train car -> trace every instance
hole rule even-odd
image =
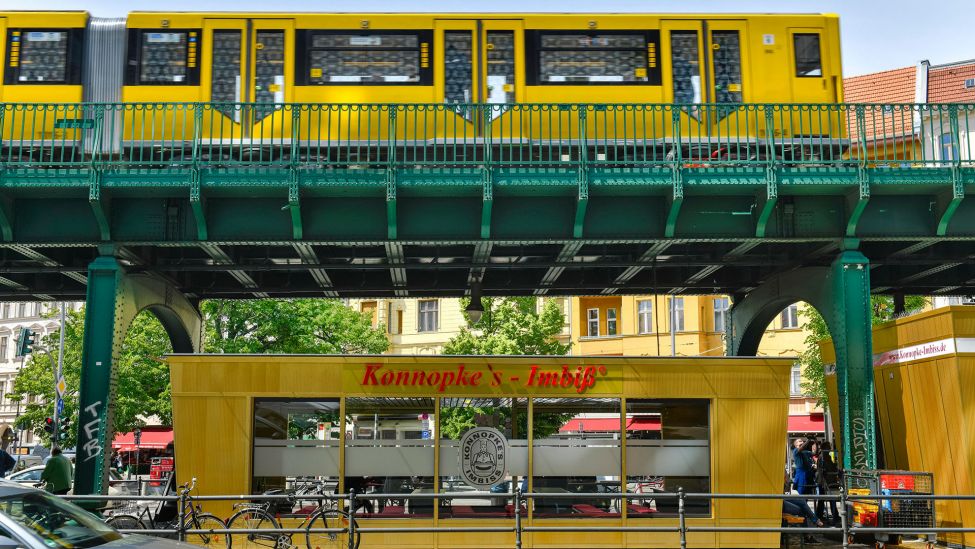
[[[4,144],[13,144],[26,155],[55,151],[62,155],[72,155],[72,146],[82,132],[77,123],[78,105],[83,99],[82,67],[89,14],[82,11],[56,12],[16,11],[12,12],[0,12],[0,53],[4,65],[3,76],[0,82],[0,103],[5,104],[0,121],[0,137]],[[52,103],[54,105],[36,106],[36,102]]]
[[[395,142],[414,155],[428,154],[429,144],[452,141],[454,157],[481,154],[464,146],[489,140],[536,159],[543,155],[558,160],[578,154],[564,145],[580,139],[614,141],[624,137],[652,144],[676,134],[692,138],[682,150],[683,158],[737,155],[758,160],[760,140],[841,140],[845,118],[828,109],[777,112],[778,121],[748,103],[837,103],[843,96],[837,16],[830,15],[538,14],[385,14],[189,13],[133,12],[121,23],[89,32],[91,40],[110,34],[125,52],[122,71],[106,55],[89,60],[100,86],[121,88],[119,112],[107,114],[102,134],[116,144],[111,152],[184,151],[193,146],[220,155],[272,150],[330,159],[333,150]],[[609,154],[664,157],[667,152],[651,144],[649,152],[622,152],[609,146]],[[49,100],[45,93],[33,93],[29,100]],[[577,107],[589,103],[608,104],[606,108]],[[160,109],[158,103],[185,102]],[[3,101],[28,100],[20,95]],[[524,152],[530,142],[538,150]]]

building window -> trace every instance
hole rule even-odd
[[[24,302],[20,302],[22,303],[18,303],[17,308],[18,314],[17,312],[17,317],[20,318],[26,317],[26,305],[28,305]]]
[[[599,337],[599,309],[595,308],[587,309],[587,325],[588,329],[587,334],[590,337]]]
[[[790,395],[797,396],[802,394],[801,383],[801,369],[799,365],[792,366],[791,374]]]
[[[439,302],[436,300],[425,300],[419,302],[419,311],[418,332],[437,332],[439,325]]]
[[[957,151],[954,145],[953,135],[949,133],[941,134],[941,157],[942,161],[947,162],[954,161],[957,157]]]
[[[7,361],[7,355],[8,337],[6,336],[0,336],[0,361]]]
[[[670,300],[670,318],[673,325],[672,327],[674,331],[684,331],[685,327],[684,322],[684,301],[682,297],[672,297]]]
[[[617,312],[615,308],[611,308],[607,310],[607,335],[613,336],[617,334]]]
[[[8,303],[4,303],[2,307],[2,318],[9,318],[10,316],[10,304]]]
[[[781,325],[782,329],[795,329],[799,327],[798,320],[797,304],[791,304],[782,311],[781,315]]]
[[[375,328],[378,324],[378,319],[377,302],[373,301],[368,301],[360,303],[360,312],[368,317],[370,322],[371,326]]]
[[[714,332],[725,332],[727,324],[726,325],[727,313],[729,306],[729,298],[725,297],[720,298],[715,298],[713,302],[714,312]]]
[[[820,44],[820,38],[819,34],[811,33],[798,33],[793,36],[794,43],[795,65],[797,77],[823,77]]]
[[[256,399],[254,403],[253,458],[252,464],[254,493],[262,493],[267,490],[284,488],[293,483],[295,478],[313,476],[333,485],[338,482],[341,447],[339,443],[340,431],[344,423],[339,413],[340,404],[338,399],[310,399],[306,400],[270,399]]]
[[[638,315],[639,333],[644,334],[653,333],[652,318],[653,303],[649,300],[638,301]]]

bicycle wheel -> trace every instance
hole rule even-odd
[[[140,519],[135,516],[126,514],[117,514],[109,517],[105,520],[105,524],[116,530],[144,530],[145,526]]]
[[[354,548],[358,549],[360,541],[360,535],[357,530],[359,524],[345,512],[333,509],[325,509],[315,514],[309,522],[308,529],[316,529],[337,528],[348,529],[350,519],[353,521],[356,529],[354,543]],[[306,540],[308,549],[348,549],[348,536],[347,532],[335,533],[324,533],[306,532]]]
[[[227,523],[227,529],[253,530],[258,529],[279,529],[279,524],[270,513],[259,508],[243,508],[230,518]],[[255,534],[247,532],[228,536],[228,546],[237,549],[263,549],[279,547],[279,543],[286,547],[290,545],[290,535],[284,534]]]
[[[230,537],[223,533],[217,533],[213,534],[205,533],[194,533],[190,534],[186,534],[185,541],[192,544],[210,547],[214,549],[218,549],[222,546],[230,547]],[[222,530],[227,528],[226,524],[216,516],[209,514],[203,513],[193,515],[190,520],[191,529],[206,530]]]

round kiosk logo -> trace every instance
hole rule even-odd
[[[477,427],[466,432],[460,439],[460,467],[461,475],[466,483],[473,487],[481,489],[488,489],[502,480],[506,475],[507,447],[507,441],[503,434],[495,428],[485,427]]]

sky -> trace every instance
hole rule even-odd
[[[362,12],[590,12],[623,13],[632,12],[655,13],[677,12],[690,13],[806,13],[815,12],[840,14],[844,75],[851,76],[914,65],[923,58],[937,64],[975,59],[975,14],[972,9],[973,0],[941,0],[935,3],[900,0],[820,0],[813,1],[763,0],[603,0],[596,2],[589,0],[494,0],[488,3],[452,0],[357,0],[353,2],[339,2],[300,0],[216,0],[106,0],[0,0],[0,9],[86,10],[97,16],[121,16],[130,11],[287,11]]]

